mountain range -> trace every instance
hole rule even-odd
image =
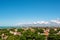
[[[39,21],[28,24],[21,24],[16,26],[22,26],[27,27],[31,26],[29,27],[53,27],[51,26],[56,27],[60,27],[60,20],[52,20],[48,21]]]

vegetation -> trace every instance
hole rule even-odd
[[[15,29],[17,28],[7,29],[0,29],[0,40],[60,40],[60,28],[40,28],[36,27],[38,28],[21,28]]]

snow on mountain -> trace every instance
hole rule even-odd
[[[39,21],[28,24],[21,24],[21,26],[27,26],[25,27],[32,26],[39,26],[37,27],[41,26],[45,26],[44,27],[48,26],[52,26],[56,27],[60,26],[60,20],[52,20],[48,21]],[[20,24],[19,23],[19,25],[20,25]]]

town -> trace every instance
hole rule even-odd
[[[0,40],[60,40],[60,28],[55,27],[51,28],[47,27],[28,27],[24,28],[12,28],[8,29],[10,28],[4,29],[0,29]]]

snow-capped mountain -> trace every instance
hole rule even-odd
[[[39,21],[28,24],[22,24],[17,26],[23,26],[27,27],[30,26],[39,27],[43,27],[50,26],[48,27],[52,26],[56,27],[60,27],[60,20],[52,20],[48,21]]]

